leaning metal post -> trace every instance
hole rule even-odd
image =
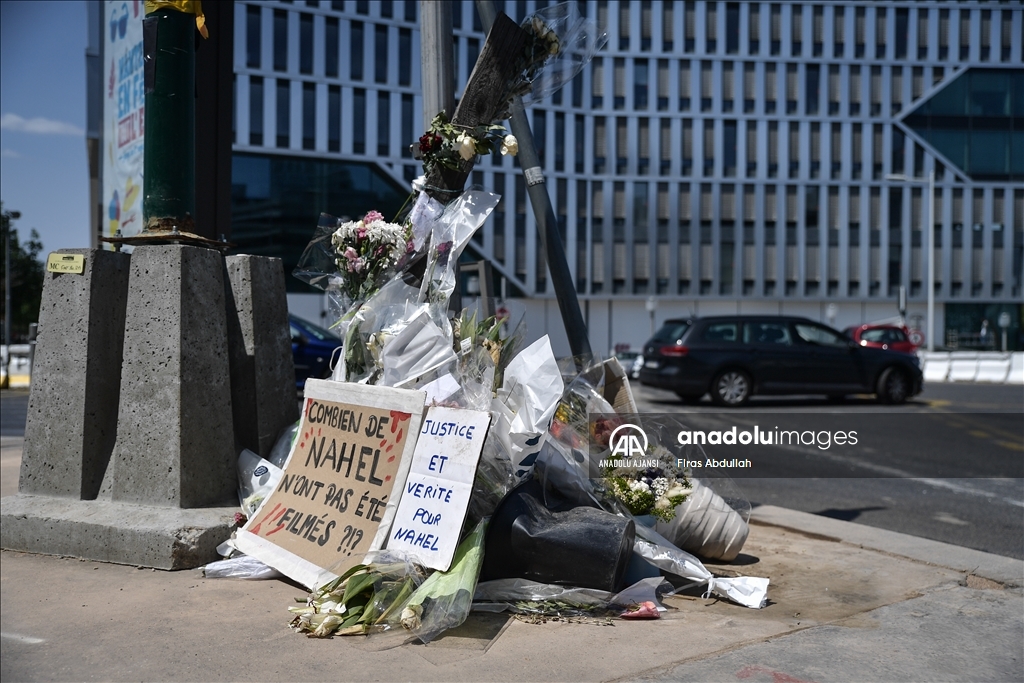
[[[542,169],[521,98],[517,96],[512,101],[510,121],[512,131],[519,143],[519,160],[525,179],[528,193],[545,251],[549,271],[572,354],[579,370],[588,365],[593,356],[586,325],[582,313],[549,196],[546,191]],[[492,0],[477,0],[477,6],[485,31],[489,31],[496,15]]]

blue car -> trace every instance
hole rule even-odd
[[[289,315],[290,330],[297,389],[302,390],[307,378],[327,379],[332,375],[331,361],[333,355],[336,359],[341,355],[342,340],[332,332],[293,315]]]

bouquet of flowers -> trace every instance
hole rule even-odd
[[[479,154],[487,154],[498,151],[503,155],[515,156],[518,152],[518,142],[514,136],[506,133],[506,129],[501,124],[491,124],[469,127],[451,123],[448,118],[446,112],[442,111],[434,117],[429,128],[412,147],[413,157],[422,160],[425,174],[429,174],[435,164],[451,170],[458,170],[461,164],[470,160]]]
[[[665,447],[658,445],[644,459],[624,459],[619,467],[611,466],[603,468],[603,482],[607,492],[622,503],[633,516],[652,515],[662,521],[670,521],[675,517],[676,507],[684,502],[692,489],[684,473],[676,471],[671,464],[674,457]],[[612,457],[610,462],[619,463]]]
[[[332,235],[331,241],[336,253],[335,261],[342,280],[341,292],[354,301],[364,299],[378,289],[384,277],[394,270],[403,258],[413,251],[411,229],[394,223],[386,222],[378,211],[369,211],[361,220],[342,223]]]

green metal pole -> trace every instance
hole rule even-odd
[[[144,22],[145,75],[144,201],[143,210],[146,231],[174,231],[195,232],[195,45],[196,15],[162,7],[146,15]]]

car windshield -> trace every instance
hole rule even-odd
[[[675,342],[680,340],[690,325],[690,321],[667,321],[655,334],[651,341],[654,342]]]

